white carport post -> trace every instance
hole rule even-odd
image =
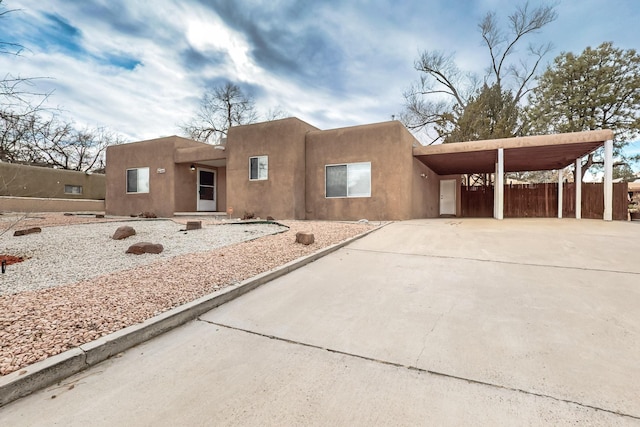
[[[504,216],[504,149],[499,147],[497,154],[497,159],[495,176],[494,183],[494,218],[497,219],[502,220]]]
[[[558,218],[560,219],[562,218],[563,202],[563,169],[559,169],[558,172]]]
[[[581,190],[582,182],[582,167],[581,158],[577,158],[575,165],[574,179],[575,187],[575,215],[576,219],[581,219],[581,198],[582,194]]]
[[[613,140],[606,140],[604,146],[605,151],[604,168],[604,212],[603,219],[607,221],[612,221],[613,192],[612,172],[613,164]]]

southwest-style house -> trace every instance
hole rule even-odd
[[[580,184],[580,158],[605,145],[605,170],[602,219],[611,220],[614,204],[612,173],[612,131],[605,130],[543,136],[536,136],[429,146],[422,146],[400,122],[394,121],[323,131],[296,118],[278,120],[230,128],[225,145],[211,145],[176,136],[114,146],[107,148],[107,164],[106,213],[114,215],[126,215],[149,211],[161,217],[170,217],[177,213],[201,211],[227,212],[238,218],[249,212],[260,218],[332,220],[398,220],[462,215],[464,188],[461,184],[462,174],[495,173],[495,190],[484,196],[494,217],[502,220],[505,210],[504,173],[515,171],[560,170],[572,164],[578,169],[577,180]],[[571,214],[580,219],[582,210],[581,185],[575,185],[572,195]],[[555,191],[558,217],[567,211],[566,202],[563,210],[562,184]]]

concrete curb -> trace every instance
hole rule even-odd
[[[98,339],[31,365],[0,378],[0,407],[64,379],[72,375],[99,363],[115,355],[183,324],[268,282],[304,266],[345,246],[389,224],[387,222],[354,237],[319,250],[311,254],[289,262],[272,270],[265,272],[236,284],[228,286],[219,291],[202,297],[191,302],[169,310],[151,318]]]

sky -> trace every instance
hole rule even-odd
[[[63,116],[81,127],[106,127],[133,141],[180,134],[180,126],[194,116],[204,91],[227,82],[235,83],[255,99],[257,107],[265,116],[269,109],[279,109],[324,130],[388,120],[402,112],[404,91],[420,77],[412,65],[422,50],[438,50],[455,54],[458,66],[464,71],[484,75],[488,57],[476,24],[491,10],[504,22],[518,0],[153,0],[3,0],[2,7],[16,10],[0,19],[0,40],[18,43],[26,47],[21,56],[0,55],[0,74],[24,77],[43,77],[35,81],[35,91],[52,93],[46,105],[61,108]],[[585,47],[611,40],[618,49],[639,48],[640,0],[557,0],[558,19],[526,42],[554,43],[547,63],[562,52],[580,53]],[[640,142],[631,145],[627,154],[640,154]],[[531,6],[540,5],[540,1],[530,1]]]

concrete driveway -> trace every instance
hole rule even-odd
[[[526,220],[440,219],[399,222],[388,226],[324,258],[272,282],[206,314],[199,319],[40,392],[0,408],[0,425],[532,425],[543,424],[640,425],[640,266],[638,250],[640,223],[538,219]]]

